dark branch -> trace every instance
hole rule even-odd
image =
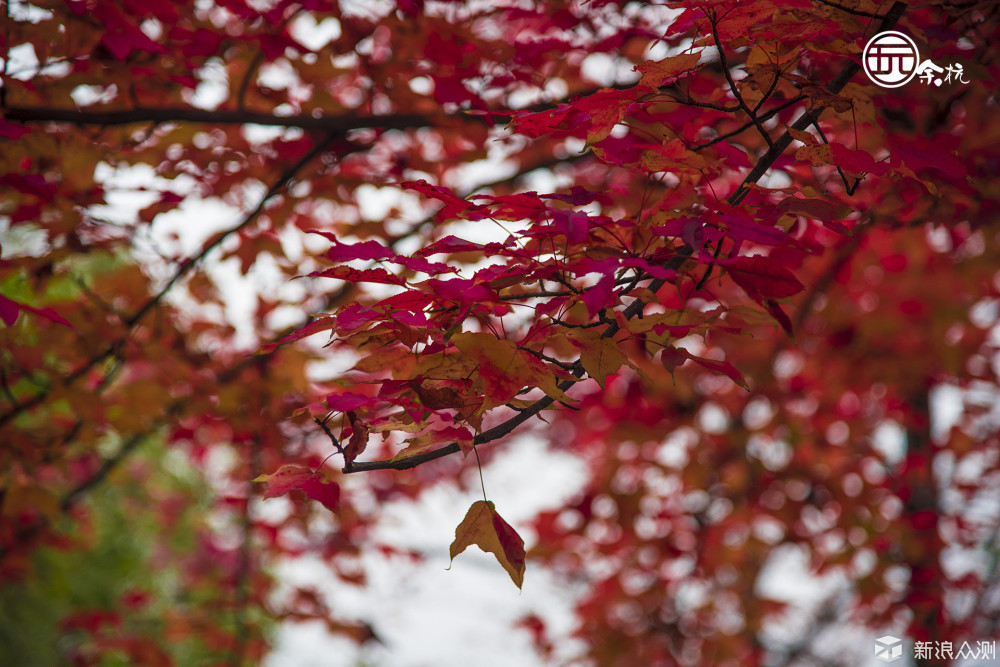
[[[820,3],[837,9],[856,16],[871,18],[880,18],[880,16],[876,14],[867,12],[861,10],[850,8],[830,0],[818,0]]]
[[[355,114],[339,116],[314,117],[310,115],[280,116],[274,114],[240,110],[210,110],[187,107],[163,108],[152,108],[140,107],[124,110],[94,111],[40,107],[7,107],[4,111],[5,120],[20,122],[60,122],[86,126],[116,126],[136,124],[183,122],[213,125],[237,125],[252,124],[328,132],[341,134],[352,130],[367,129],[407,129],[425,127],[434,124],[432,117],[422,114],[404,114],[359,116]],[[478,118],[474,116],[462,116],[462,118]]]
[[[284,116],[242,109],[212,110],[187,107],[138,107],[115,110],[86,110],[66,108],[8,106],[0,103],[4,119],[20,123],[58,122],[84,126],[106,127],[136,124],[181,123],[200,123],[208,125],[239,125],[250,124],[343,134],[352,130],[373,129],[390,129],[403,130],[445,125],[447,121],[457,119],[475,123],[489,123],[486,116],[460,113],[450,115],[442,114],[435,115],[411,113],[400,113],[381,115],[368,115],[348,114],[331,116],[295,115]],[[599,88],[572,91],[563,98],[535,104],[516,110],[522,112],[538,112],[552,109],[579,97],[585,97],[598,92]],[[493,123],[501,125],[508,123],[515,116],[504,111],[491,116]],[[610,88],[621,89],[634,87],[634,83],[616,84]],[[660,90],[665,91],[674,87],[668,86]],[[0,88],[0,93],[5,92],[6,88]]]
[[[717,17],[713,15],[709,17],[712,34],[720,60],[721,67],[727,83],[739,106],[747,115],[760,134],[770,147],[773,145],[771,137],[763,127],[761,122],[756,113],[756,109],[750,109],[743,98],[738,88],[731,75],[726,58],[724,48],[719,38],[717,27]],[[767,98],[766,94],[763,99]]]
[[[755,125],[752,119],[736,129],[718,136],[710,140],[691,146],[690,150],[696,152],[714,144],[737,135]],[[785,109],[798,103],[806,99],[806,95],[800,95],[783,103],[763,114],[757,117],[759,122],[765,122]]]
[[[854,185],[849,184],[846,175],[841,166],[836,165],[836,169],[844,185],[846,193],[851,197],[857,189],[863,179],[863,177],[855,179]],[[824,144],[829,145],[829,141],[818,122],[813,124]]]
[[[120,447],[115,455],[103,461],[97,470],[70,491],[61,499],[60,508],[63,512],[69,511],[77,501],[89,491],[103,482],[111,472],[120,466],[151,434],[147,433],[138,433],[130,436]],[[168,412],[175,412],[177,408],[173,406]]]

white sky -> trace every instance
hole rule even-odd
[[[276,650],[265,663],[266,667],[332,667],[354,665],[362,658],[387,667],[495,665],[544,665],[533,650],[527,631],[510,629],[516,620],[532,612],[545,619],[553,638],[566,638],[571,629],[574,593],[533,562],[528,562],[522,590],[518,590],[494,557],[473,547],[458,556],[448,571],[450,543],[470,504],[482,498],[478,482],[466,492],[442,486],[425,493],[417,503],[394,503],[386,507],[375,531],[378,540],[428,554],[424,562],[415,564],[400,558],[389,559],[373,550],[362,559],[370,583],[362,590],[325,581],[325,567],[306,561],[294,562],[280,570],[287,581],[313,584],[328,594],[332,607],[373,619],[385,646],[363,651],[347,640],[329,636],[319,624],[288,624],[280,634]],[[583,464],[573,456],[548,453],[530,438],[522,437],[502,446],[509,450],[483,469],[487,492],[500,514],[520,532],[529,550],[535,539],[523,523],[540,510],[554,508],[577,490],[583,479]],[[567,658],[576,645],[571,641],[560,641],[561,658]]]

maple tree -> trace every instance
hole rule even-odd
[[[918,642],[996,638],[997,431],[998,175],[996,7],[988,2],[769,1],[480,3],[405,1],[372,5],[325,0],[178,2],[43,0],[6,3],[0,112],[3,260],[0,264],[0,579],[41,583],[44,560],[101,550],[107,525],[156,522],[136,548],[150,569],[174,563],[167,580],[125,585],[62,606],[65,656],[82,665],[123,658],[135,664],[253,664],[268,651],[267,619],[315,619],[360,643],[377,639],[378,619],[353,618],[307,586],[280,590],[268,569],[281,558],[318,553],[334,577],[363,586],[362,555],[381,507],[442,484],[467,484],[514,433],[528,433],[587,462],[581,493],[535,519],[528,546],[485,492],[457,527],[451,558],[473,545],[493,554],[519,588],[541,564],[584,586],[576,620],[593,664],[789,664],[817,650],[816,637],[840,625],[896,629]],[[861,50],[874,33],[904,30],[928,59],[962,63],[968,81],[878,88],[862,74]],[[837,575],[843,584],[792,641],[775,634],[795,606],[763,590],[768,573],[792,552],[806,554],[812,573]],[[943,429],[931,419],[935,398],[949,390],[960,415]],[[241,213],[226,224],[192,202],[221,202]],[[540,619],[528,618],[540,654],[553,650]]]

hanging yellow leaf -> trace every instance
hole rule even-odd
[[[474,544],[485,552],[493,554],[508,573],[515,585],[521,588],[525,569],[525,554],[523,541],[517,533],[496,511],[492,501],[476,501],[470,508],[465,517],[456,530],[456,536],[450,548],[450,556],[452,560],[469,546]]]

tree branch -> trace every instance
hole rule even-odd
[[[185,399],[173,402],[147,429],[128,436],[116,454],[103,461],[95,472],[64,495],[60,501],[61,511],[66,512],[89,492],[100,485],[114,469],[118,467],[132,454],[138,450],[140,445],[180,413],[189,400]],[[562,160],[555,159],[526,166],[512,175],[481,184],[471,189],[469,193],[514,181],[535,170],[552,166],[557,163],[581,159],[586,156],[582,154]],[[234,381],[247,366],[260,362],[261,356],[248,356],[221,372],[217,377],[218,385],[223,386]],[[341,289],[334,293],[326,295],[325,304],[318,309],[325,312],[357,286],[353,283],[345,283]],[[289,326],[272,337],[272,341],[279,341],[313,320],[314,316],[307,316],[302,324]],[[6,390],[7,396],[13,405],[18,405],[9,389],[4,368],[0,366],[0,389]],[[431,218],[416,224],[413,229],[397,236],[388,243],[392,247],[411,235]],[[34,522],[18,535],[28,539],[44,527],[44,523]],[[64,438],[63,447],[70,445],[74,436],[71,432]],[[262,356],[269,357],[282,348],[276,348]],[[0,560],[5,552],[0,548]],[[339,443],[333,438],[334,444],[339,447]],[[293,166],[290,171],[295,172],[297,168]],[[244,224],[250,223],[244,218]]]
[[[841,4],[834,2],[831,0],[818,0],[820,3],[837,9],[856,16],[871,18],[880,18],[878,14],[871,13],[856,9],[853,9]]]
[[[414,129],[440,125],[442,119],[456,119],[477,123],[490,123],[486,116],[475,114],[430,114],[402,113],[360,116],[353,113],[333,116],[293,115],[283,116],[272,113],[235,109],[212,110],[189,107],[136,107],[128,109],[104,110],[83,110],[73,108],[9,106],[0,103],[5,120],[24,123],[53,122],[69,123],[74,125],[107,127],[136,124],[181,123],[200,123],[208,125],[239,125],[248,124],[338,133],[364,129]],[[535,112],[553,109],[578,97],[585,97],[598,92],[600,88],[572,91],[563,98],[534,104],[515,110],[522,112]],[[514,118],[514,111],[491,115],[490,119],[496,124],[505,124]],[[615,89],[632,88],[635,83],[610,85]],[[661,92],[675,86],[664,86]],[[0,95],[7,89],[0,87]]]
[[[710,140],[691,146],[690,150],[696,152],[727,139],[737,135],[755,125],[752,119],[736,129],[718,136]],[[765,113],[757,117],[760,122],[766,121],[783,110],[798,103],[806,99],[806,95],[800,95],[784,102]]]
[[[173,107],[157,108],[139,107],[123,110],[94,111],[47,107],[14,107],[6,107],[3,112],[6,120],[25,123],[30,122],[61,122],[85,126],[117,126],[135,124],[180,122],[199,123],[211,125],[235,125],[252,124],[338,133],[361,129],[408,129],[424,127],[434,124],[432,117],[424,114],[403,114],[359,116],[355,114],[338,116],[314,117],[310,115],[281,116],[268,113],[240,110],[210,110],[188,107]],[[476,120],[477,116],[460,116]]]
[[[723,73],[726,79],[727,83],[739,106],[747,115],[760,134],[770,147],[773,145],[771,137],[763,127],[761,122],[756,113],[756,109],[751,110],[744,100],[738,88],[731,75],[726,58],[724,48],[719,38],[717,27],[717,16],[713,13],[709,18],[713,37],[719,57]],[[766,94],[763,99],[767,98]]]

